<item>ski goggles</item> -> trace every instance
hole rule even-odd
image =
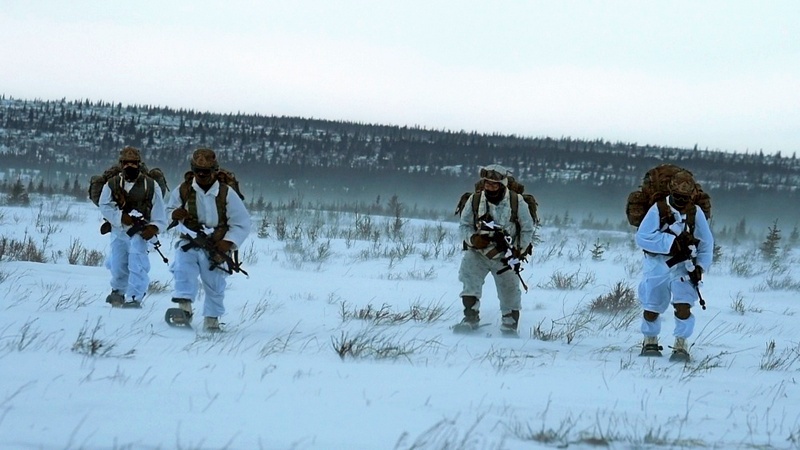
[[[495,170],[490,170],[482,168],[479,174],[482,179],[489,181],[500,183],[507,177],[507,174],[499,172]]]

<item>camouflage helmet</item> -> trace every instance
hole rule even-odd
[[[140,163],[141,161],[140,151],[136,148],[131,146],[126,146],[120,151],[119,160],[120,163],[127,162],[136,162]]]
[[[673,175],[669,182],[669,190],[670,194],[691,197],[696,193],[696,188],[695,181],[691,173],[685,170],[681,170]]]
[[[192,155],[191,165],[193,169],[210,169],[215,171],[219,168],[214,151],[207,148],[197,148]]]
[[[510,171],[502,165],[496,164],[491,164],[481,168],[479,174],[481,179],[493,182],[498,182],[505,186],[509,185],[508,184],[508,176],[510,175]]]

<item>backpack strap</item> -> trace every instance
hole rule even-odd
[[[520,227],[518,214],[519,202],[519,194],[513,191],[509,191],[510,194],[509,197],[511,209],[511,216],[510,220],[516,224],[518,233],[519,234]]]
[[[123,208],[126,202],[126,193],[123,187],[123,181],[121,175],[115,175],[108,180],[107,183],[112,193],[112,197],[117,204],[118,208],[121,209]]]
[[[663,199],[656,202],[659,214],[659,229],[664,229],[665,226],[668,226],[675,222],[675,219],[673,215],[670,207],[667,203],[665,199]]]
[[[482,195],[482,191],[477,191],[473,193],[472,200],[473,222],[475,228],[477,231],[479,227],[478,222],[478,214]]]
[[[514,191],[510,191],[510,199],[511,213],[510,220],[515,224],[516,234],[515,238],[517,246],[521,245],[520,244],[521,234],[521,224],[519,220],[518,212],[519,206],[519,199],[521,195]]]
[[[227,224],[228,220],[227,213],[227,199],[229,186],[225,183],[220,182],[218,195],[216,196],[215,201],[217,209],[218,219],[218,227],[223,226],[227,229]]]

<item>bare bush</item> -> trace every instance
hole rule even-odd
[[[154,280],[149,283],[147,290],[147,294],[159,294],[169,292],[171,289],[171,281],[163,282],[158,280]]]
[[[132,357],[135,351],[132,349],[123,354],[115,355],[111,353],[117,344],[102,340],[98,335],[102,327],[101,322],[102,320],[99,316],[94,326],[90,328],[87,320],[79,332],[77,338],[72,347],[73,352],[89,356],[110,357],[114,356],[119,357]]]
[[[436,277],[436,273],[435,269],[432,265],[429,269],[410,269],[403,273],[391,273],[387,274],[384,278],[390,280],[417,280],[422,281],[434,279]]]
[[[758,313],[762,312],[762,309],[751,306],[753,305],[746,304],[742,292],[737,292],[732,298],[731,309],[738,314],[743,315],[747,312],[753,312]]]
[[[355,359],[371,358],[378,359],[389,359],[406,358],[424,348],[436,344],[432,341],[424,341],[413,339],[405,342],[396,337],[387,336],[373,330],[364,330],[352,335],[342,331],[339,337],[331,337],[331,346],[343,361],[348,357]]]
[[[421,322],[430,323],[440,320],[444,315],[447,310],[441,303],[435,302],[428,305],[422,305],[417,302],[411,305],[408,310],[402,311],[393,311],[391,305],[384,304],[377,308],[371,304],[364,307],[358,307],[350,308],[346,302],[342,301],[340,304],[340,318],[344,321],[355,319],[369,321],[375,324],[400,324],[410,322]]]
[[[779,370],[789,370],[800,358],[800,346],[785,349],[779,354],[776,353],[777,347],[775,340],[770,340],[767,344],[761,359],[760,368],[762,370],[768,371]]]
[[[610,292],[597,297],[590,304],[590,309],[595,311],[608,312],[615,312],[627,310],[636,307],[638,304],[634,289],[629,285],[623,281],[619,281],[611,288]]]
[[[322,263],[330,259],[333,254],[331,247],[330,239],[324,242],[310,243],[306,246],[302,241],[297,240],[289,243],[285,248],[289,261],[294,265],[300,266],[304,263]]]
[[[538,287],[544,289],[567,290],[575,290],[582,289],[595,282],[596,278],[595,274],[591,272],[582,273],[580,269],[579,269],[572,273],[567,273],[557,270],[552,274],[547,282],[538,284]]]
[[[80,264],[84,266],[99,266],[104,262],[105,256],[102,252],[92,249],[93,250],[88,250],[84,253],[82,258]]]
[[[70,241],[70,245],[67,251],[67,260],[70,265],[75,265],[84,258],[87,251],[81,243],[80,239],[76,238]]]
[[[752,258],[745,255],[744,256],[735,254],[731,256],[729,268],[731,274],[740,277],[748,278],[754,276],[757,272],[753,264]]]
[[[43,263],[47,262],[45,247],[45,242],[40,246],[35,242],[32,237],[27,235],[20,241],[12,238],[4,237],[0,237],[0,261],[4,260],[9,261],[26,261]]]

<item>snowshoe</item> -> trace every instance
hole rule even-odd
[[[453,326],[452,329],[455,334],[471,334],[477,331],[479,328],[488,324],[483,325],[479,322],[463,320],[461,322]]]
[[[520,337],[519,333],[516,329],[512,330],[509,330],[501,328],[501,334],[503,337],[510,338],[518,338]]]
[[[191,323],[192,315],[186,311],[180,308],[168,308],[165,313],[165,321],[171,326],[181,328],[191,328]]]
[[[141,309],[142,307],[141,302],[140,302],[136,300],[131,300],[123,303],[119,306],[119,307],[127,309]]]
[[[645,337],[640,356],[645,357],[659,357],[663,356],[661,352],[663,349],[663,347],[659,345],[657,337]]]
[[[675,342],[672,348],[673,351],[670,357],[670,362],[686,362],[690,361],[690,356],[688,351],[688,347],[685,338],[681,337],[676,337]]]
[[[689,362],[691,359],[689,354],[686,350],[680,349],[674,349],[668,361],[675,362]]]
[[[477,330],[480,325],[466,322],[460,322],[452,327],[453,332],[456,334],[469,334]]]

